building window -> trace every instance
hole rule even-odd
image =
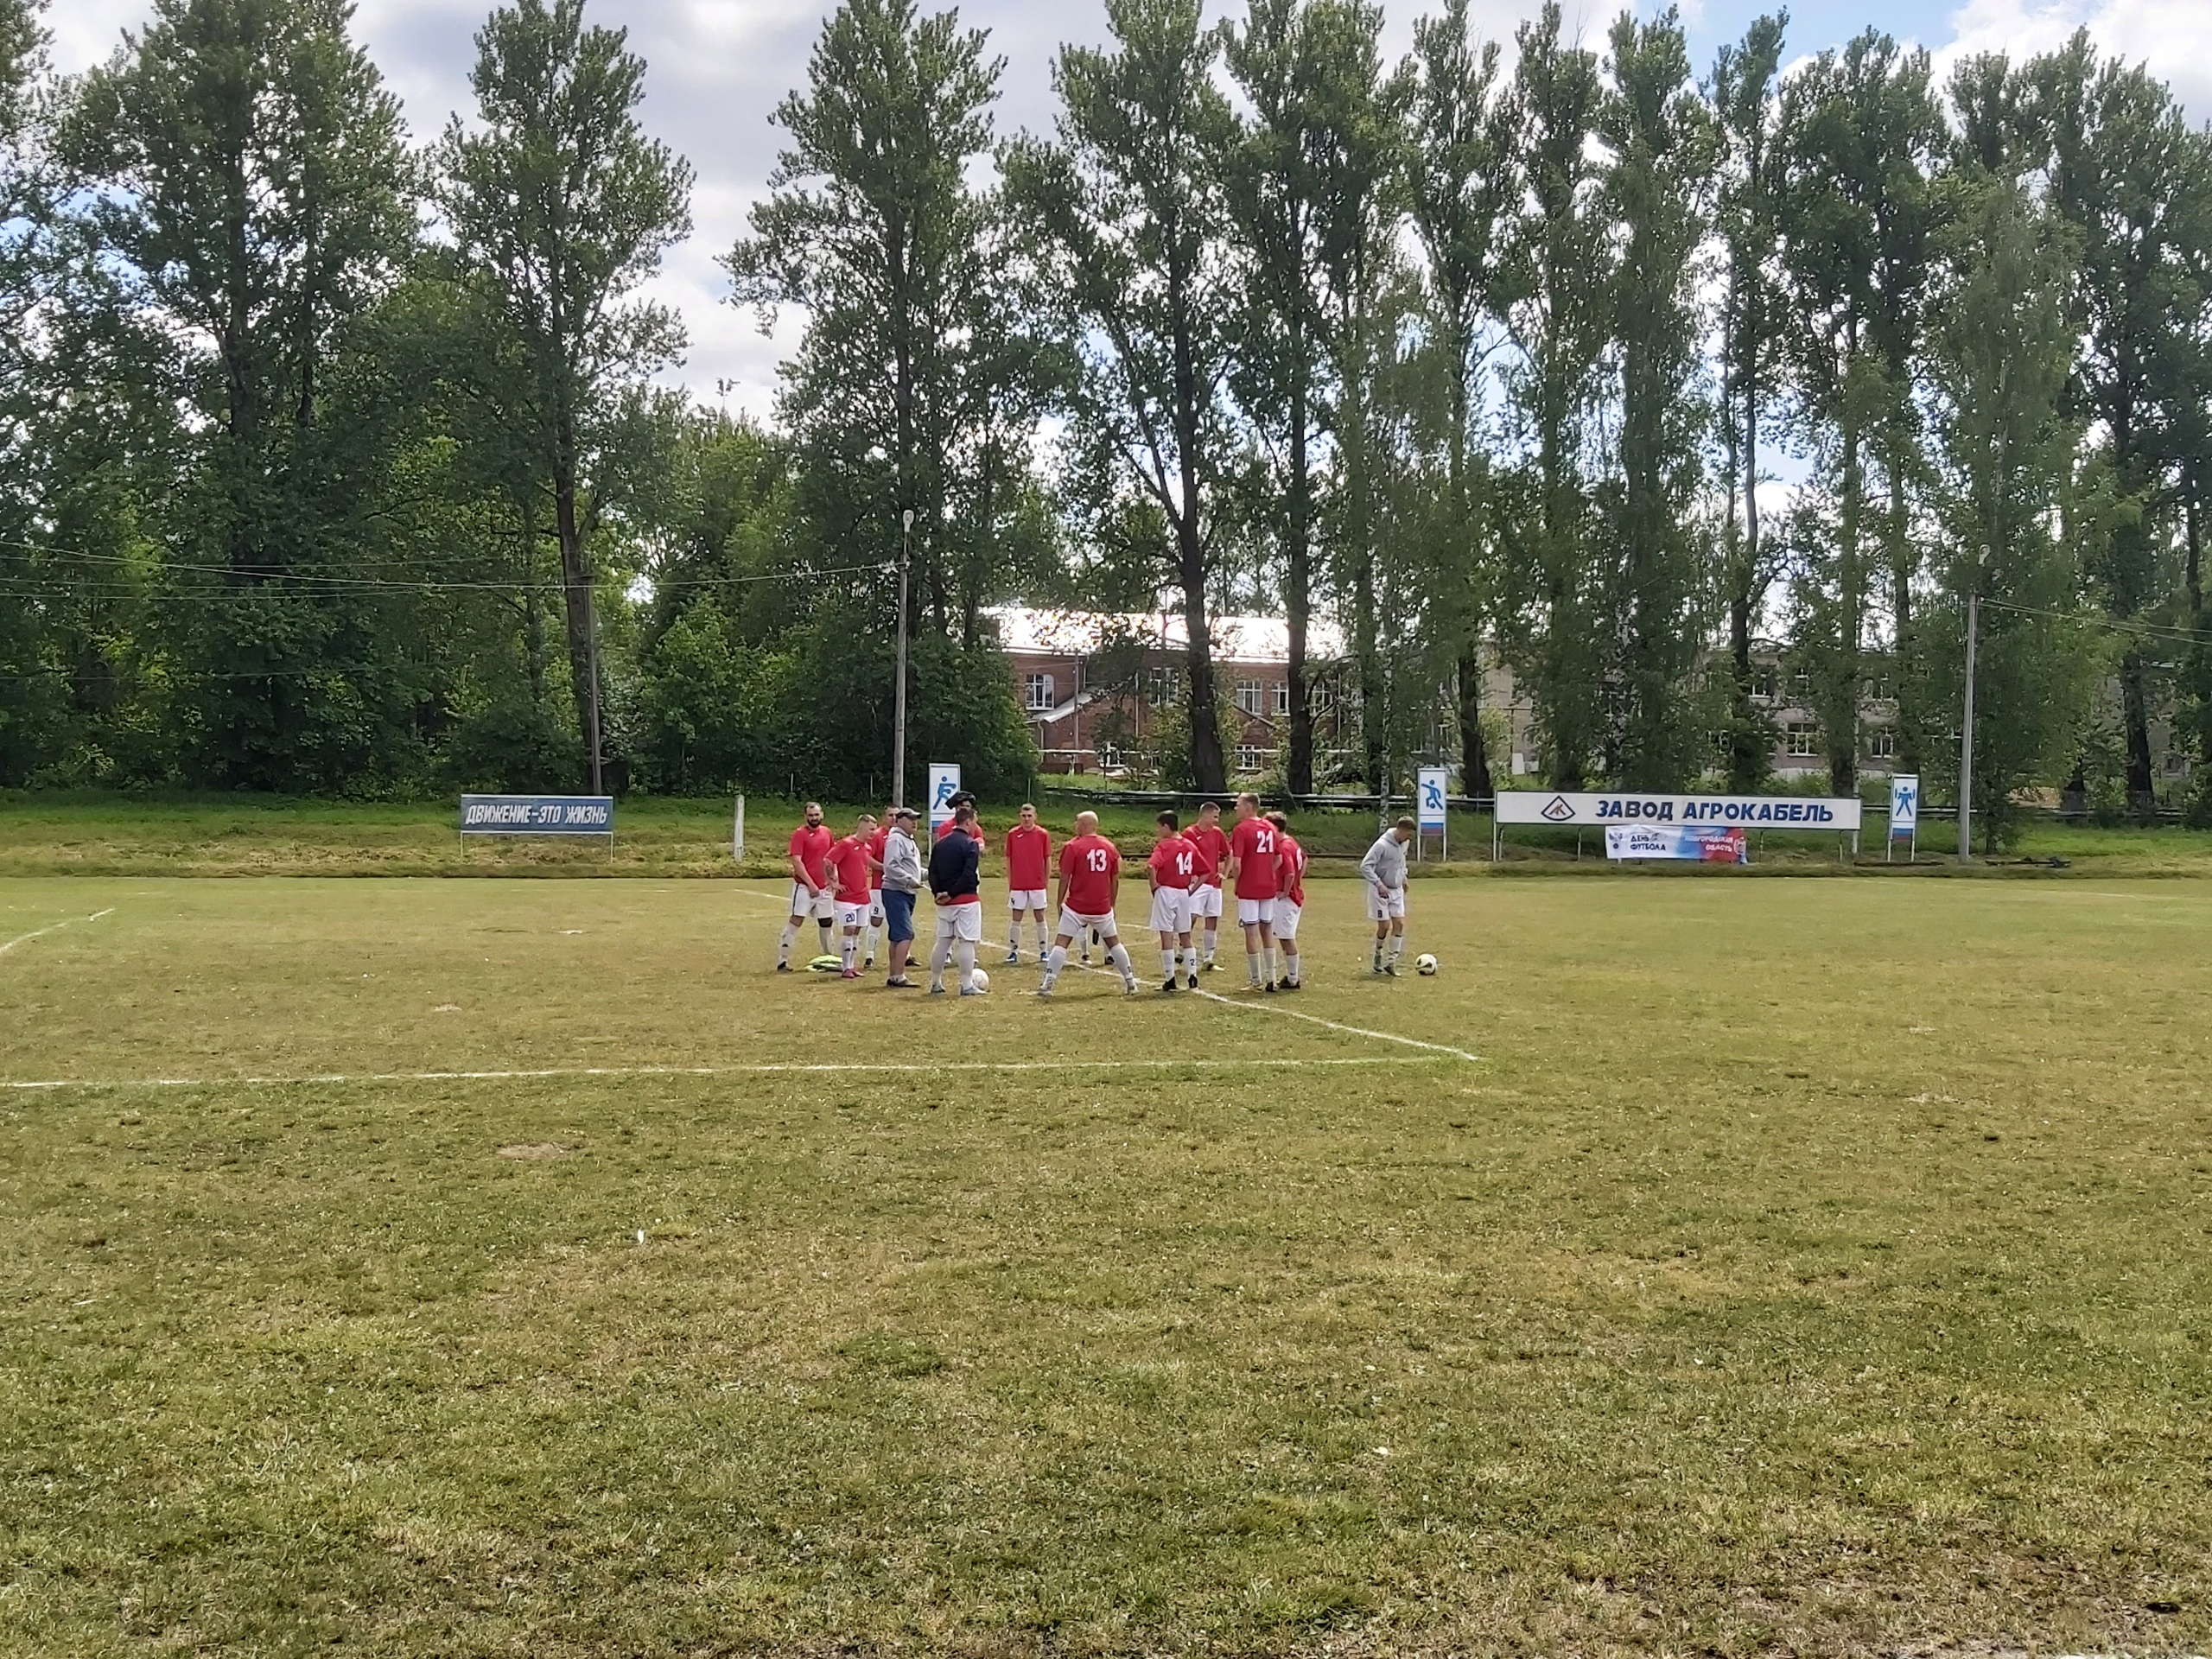
[[[1179,695],[1180,677],[1174,668],[1165,666],[1154,666],[1148,672],[1150,698],[1155,705],[1163,706],[1174,702]]]
[[[1026,707],[1029,711],[1049,711],[1054,705],[1054,678],[1051,674],[1032,673],[1025,676]]]
[[[1116,746],[1103,742],[1097,746],[1096,753],[1098,763],[1102,769],[1111,771],[1121,769],[1125,763],[1121,751]]]
[[[1236,773],[1241,776],[1253,776],[1262,771],[1265,763],[1264,753],[1257,747],[1242,746],[1235,750],[1234,764]]]
[[[1318,712],[1330,707],[1333,700],[1333,694],[1328,681],[1316,681],[1309,685],[1307,694],[1309,709]]]
[[[1871,758],[1879,760],[1893,759],[1896,753],[1895,732],[1888,728],[1875,728],[1867,734],[1867,753]]]
[[[1273,711],[1277,717],[1287,717],[1290,712],[1290,687],[1286,682],[1275,684],[1273,689]]]
[[[1262,690],[1261,682],[1255,679],[1241,679],[1237,682],[1236,696],[1237,707],[1241,712],[1252,716],[1259,716],[1262,704]]]
[[[1809,695],[1812,682],[1809,669],[1800,667],[1792,674],[1793,694],[1801,698]]]
[[[1777,671],[1771,665],[1757,669],[1752,678],[1751,697],[1755,702],[1771,702],[1776,696],[1777,683]]]
[[[1786,735],[1786,753],[1794,757],[1810,757],[1818,753],[1819,732],[1816,727],[1805,723],[1793,722],[1789,728]]]

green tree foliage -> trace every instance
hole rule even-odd
[[[2024,181],[1968,162],[1948,183],[1957,217],[1939,239],[1942,259],[1928,377],[1936,429],[1936,506],[1945,551],[1941,584],[1949,603],[1931,627],[1936,686],[1947,703],[1961,692],[1966,601],[1979,597],[1973,802],[1986,853],[2004,845],[2018,829],[2015,794],[2064,764],[2078,744],[2100,655],[2073,615],[2079,570],[2054,527],[2053,503],[2066,501],[2080,426],[2065,408],[2074,351],[2067,299],[2074,255],[2068,228],[2032,199]],[[1953,750],[1936,767],[1956,788],[1958,764]]]
[[[1695,257],[1705,235],[1703,185],[1713,170],[1714,137],[1707,109],[1690,85],[1688,54],[1677,15],[1670,9],[1648,25],[1625,14],[1613,25],[1609,67],[1612,89],[1598,124],[1611,157],[1604,188],[1624,241],[1615,303],[1621,387],[1618,480],[1608,506],[1618,618],[1611,769],[1630,788],[1677,789],[1700,771],[1707,744],[1703,709],[1689,691],[1706,639],[1704,531],[1699,506],[1708,414],[1697,385]]]
[[[1775,547],[1762,537],[1759,503],[1762,417],[1777,394],[1784,337],[1784,314],[1775,268],[1779,240],[1774,161],[1780,66],[1788,16],[1780,13],[1756,18],[1738,44],[1720,49],[1710,89],[1719,148],[1716,163],[1717,217],[1726,270],[1719,333],[1719,418],[1726,515],[1723,524],[1718,563],[1719,597],[1726,616],[1729,704],[1723,732],[1727,787],[1733,792],[1752,792],[1763,785],[1770,769],[1773,728],[1754,701],[1753,630],[1780,567]]]
[[[1550,781],[1560,789],[1581,786],[1604,740],[1607,607],[1593,508],[1591,420],[1601,394],[1601,365],[1612,320],[1611,297],[1616,260],[1593,140],[1605,96],[1596,54],[1565,42],[1560,7],[1549,0],[1537,22],[1522,26],[1508,120],[1519,142],[1517,168],[1526,188],[1508,226],[1507,327],[1518,359],[1504,376],[1516,437],[1527,453],[1528,484],[1513,493],[1522,509],[1501,524],[1507,601],[1501,629],[1537,711]]]
[[[1452,668],[1464,791],[1478,798],[1493,792],[1483,719],[1484,646],[1493,620],[1497,574],[1492,567],[1488,456],[1478,448],[1478,381],[1492,348],[1503,283],[1499,226],[1515,200],[1514,142],[1498,88],[1498,48],[1473,38],[1469,0],[1450,0],[1441,11],[1414,22],[1414,51],[1400,72],[1407,86],[1408,135],[1402,149],[1407,208],[1423,251],[1427,320],[1448,365],[1446,500],[1440,518],[1443,612],[1454,640]]]
[[[1210,624],[1217,494],[1235,454],[1226,391],[1236,308],[1223,164],[1234,143],[1234,120],[1211,75],[1219,55],[1219,36],[1202,27],[1198,0],[1108,0],[1112,48],[1063,48],[1054,77],[1063,103],[1057,142],[1023,141],[1008,153],[1011,194],[1041,252],[1069,334],[1083,340],[1084,375],[1074,403],[1079,440],[1095,449],[1087,474],[1103,490],[1134,490],[1160,518],[1168,538],[1154,556],[1179,592],[1189,636],[1185,665],[1192,771],[1199,788],[1216,792],[1226,786]]]
[[[352,345],[366,315],[394,283],[413,244],[415,184],[395,102],[346,30],[346,9],[323,0],[160,0],[153,22],[86,80],[59,142],[79,173],[112,182],[90,212],[104,253],[128,274],[136,327],[166,346],[153,366],[188,417],[174,435],[180,472],[152,526],[164,550],[153,624],[175,684],[177,741],[188,768],[226,786],[335,788],[405,771],[412,763],[412,714],[423,683],[409,594],[377,585],[394,567],[375,507],[396,440],[386,385],[354,371]]]
[[[643,131],[637,119],[646,67],[618,29],[584,26],[582,0],[523,0],[494,12],[477,35],[476,125],[453,119],[438,149],[439,194],[483,327],[506,334],[509,372],[484,380],[497,444],[518,447],[512,474],[523,487],[546,499],[541,518],[558,551],[572,683],[590,785],[600,788],[605,741],[590,543],[623,493],[626,451],[634,447],[650,376],[681,351],[681,327],[664,307],[629,297],[658,269],[662,252],[689,231],[690,166]]]

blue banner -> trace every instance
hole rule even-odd
[[[1609,826],[1605,830],[1606,857],[1616,860],[1656,859],[1735,863],[1749,863],[1747,837],[1740,826],[1674,825]]]
[[[461,798],[460,827],[461,835],[549,835],[610,836],[613,835],[613,799],[609,797],[496,795],[466,794]]]

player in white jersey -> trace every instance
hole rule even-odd
[[[1376,924],[1371,973],[1395,977],[1405,944],[1407,864],[1406,848],[1418,832],[1414,819],[1403,817],[1374,842],[1361,863],[1361,874],[1367,890],[1367,914]]]

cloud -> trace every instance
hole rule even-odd
[[[709,402],[764,416],[773,404],[776,363],[796,339],[796,320],[785,316],[771,339],[759,334],[752,315],[732,307],[717,260],[744,232],[748,210],[764,192],[781,143],[769,117],[785,92],[802,81],[829,0],[590,0],[590,22],[628,29],[631,44],[649,63],[644,124],[690,161],[697,174],[692,238],[671,254],[649,293],[683,315],[691,340],[687,364],[671,376]],[[2084,23],[2106,49],[2147,60],[2168,76],[2199,121],[2212,115],[2212,5],[2202,0],[1972,0],[1950,17],[1951,39],[1938,48],[1945,65],[1966,52],[2001,48],[2019,55],[2053,46]],[[467,80],[487,0],[361,0],[354,28],[405,107],[416,141],[427,143],[471,100]],[[1007,58],[998,130],[1049,130],[1053,118],[1051,68],[1062,41],[1096,43],[1106,38],[1104,0],[978,0],[960,9],[968,22],[989,29],[992,49]],[[47,13],[57,68],[74,73],[104,60],[150,12],[147,0],[56,0]],[[1713,0],[1687,10],[1700,63],[1710,57],[1703,35],[1736,30],[1749,16],[1743,4]],[[1514,27],[1536,11],[1540,0],[1477,0],[1478,27],[1510,48]],[[1600,46],[1616,0],[1567,0],[1567,29],[1588,45]],[[1390,0],[1383,43],[1391,61],[1410,48],[1412,18],[1429,8],[1415,0]],[[1880,11],[1891,0],[1858,0]]]

